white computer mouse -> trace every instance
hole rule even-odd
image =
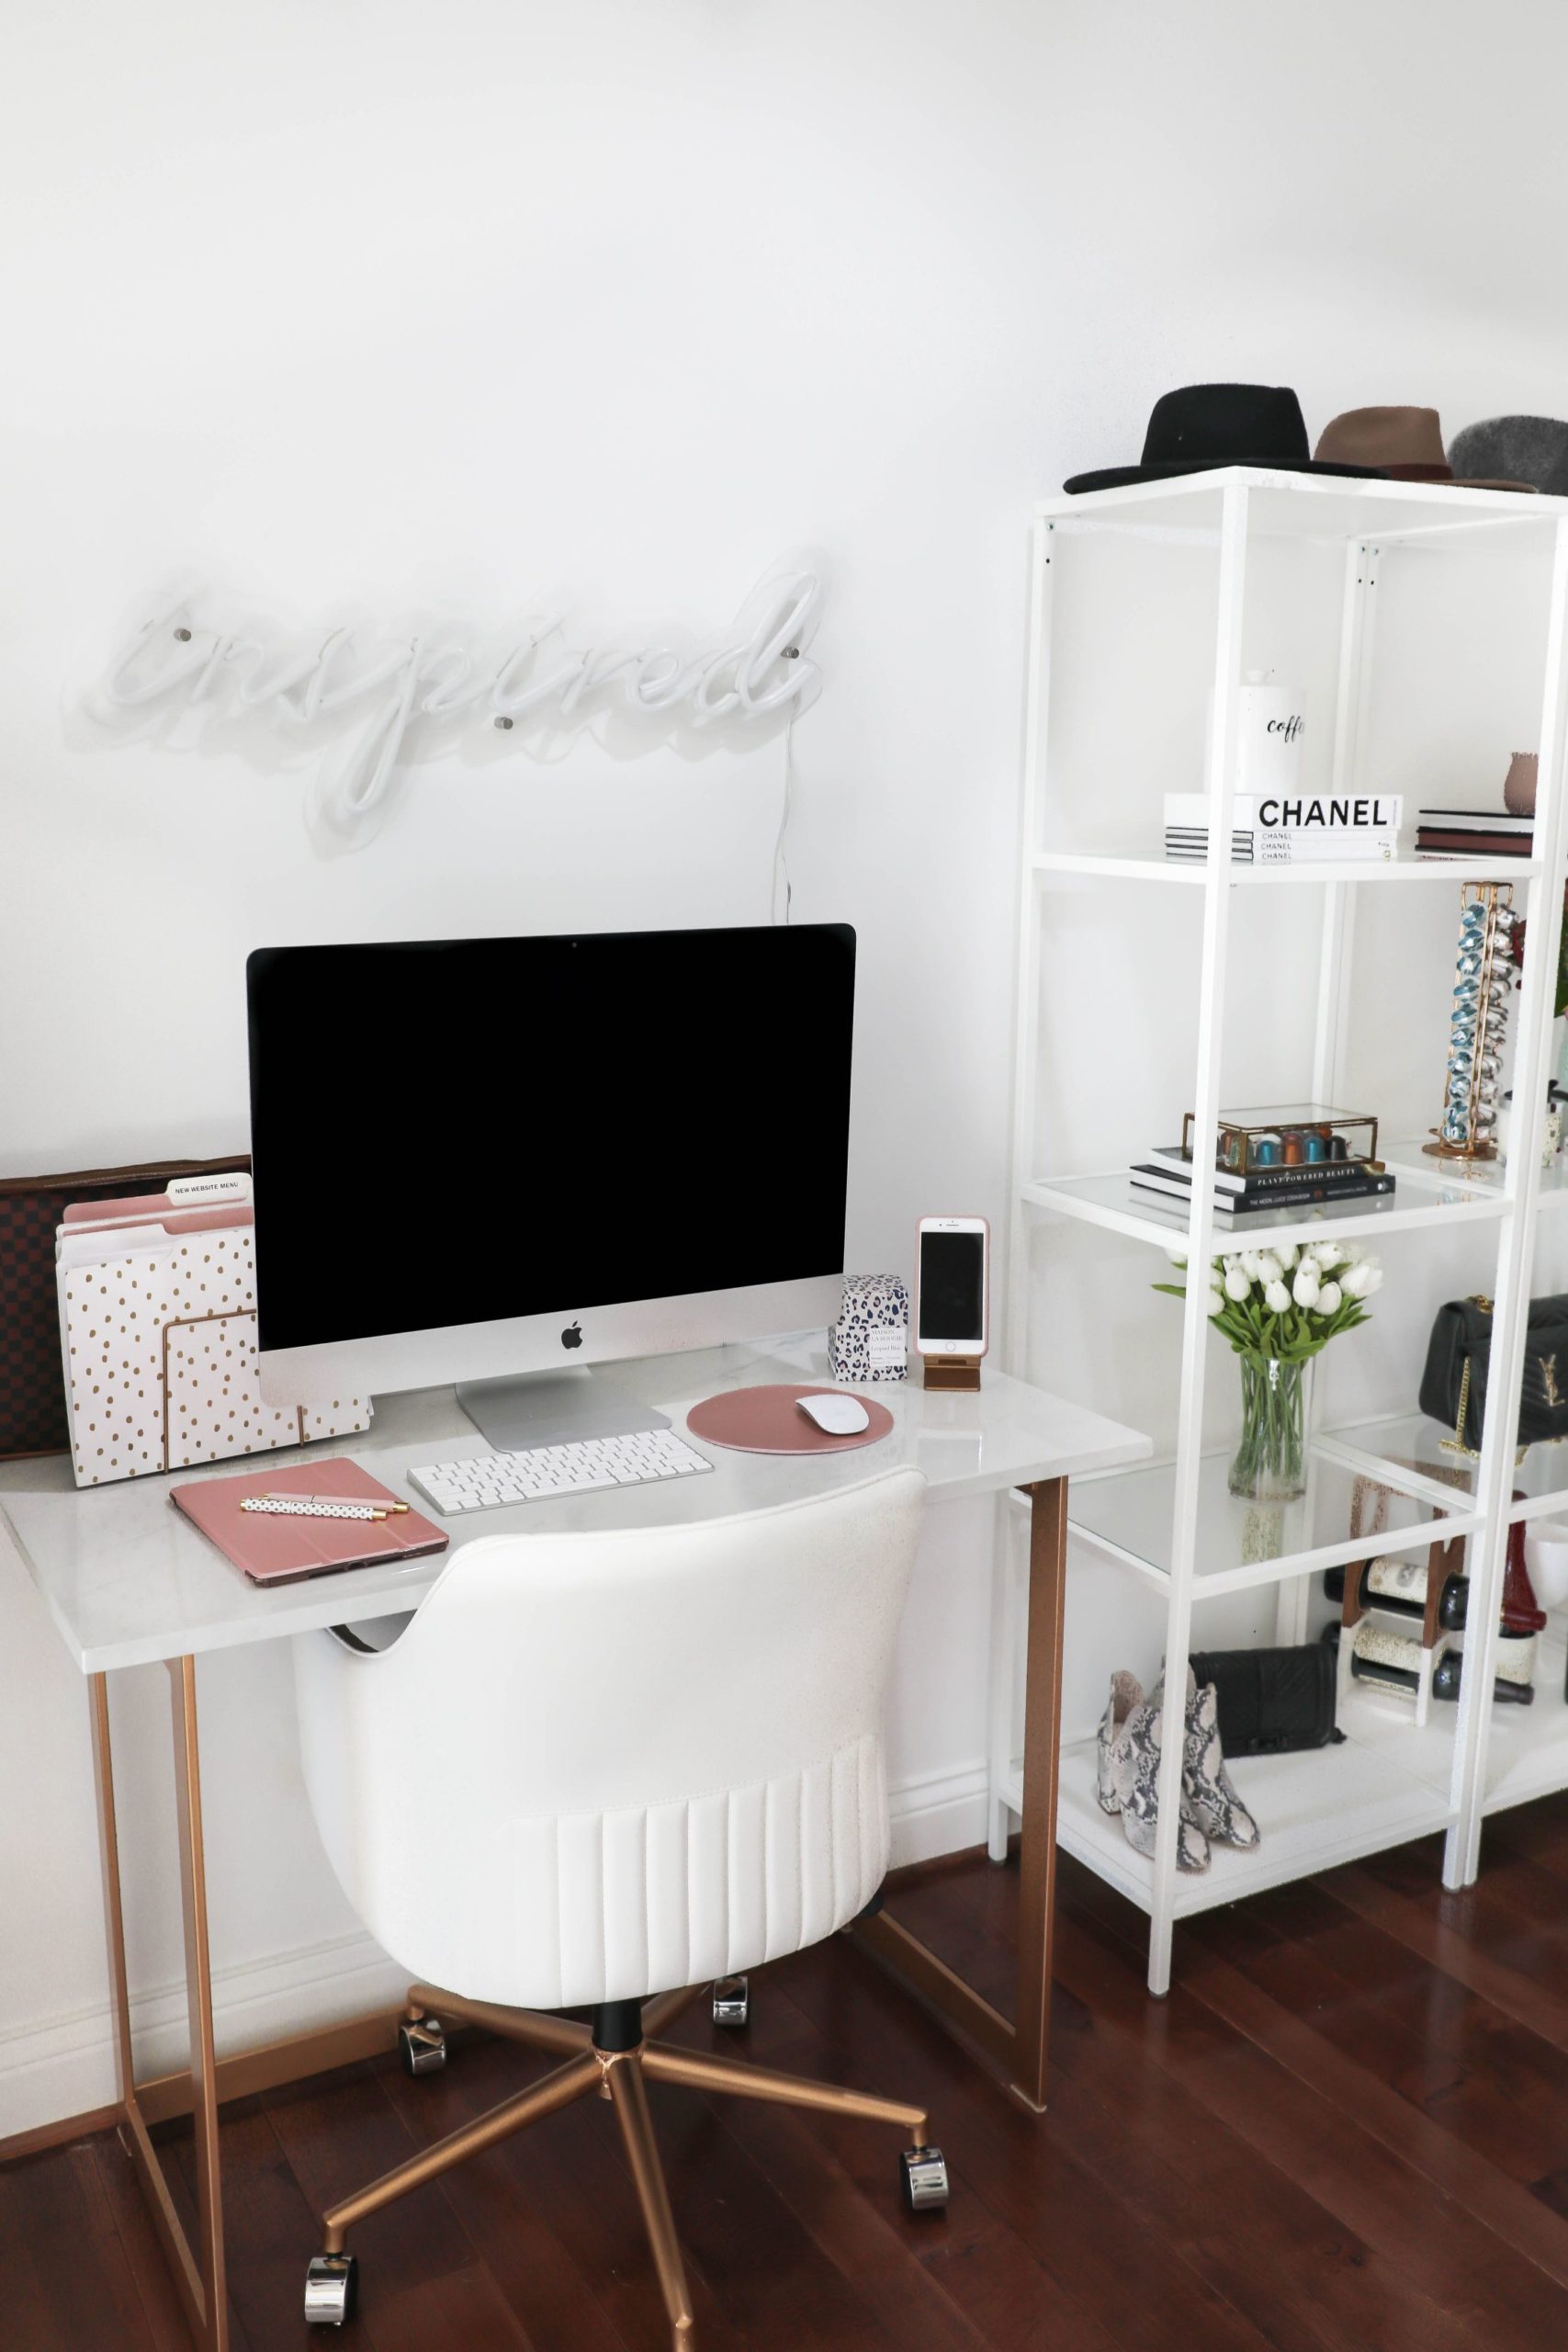
[[[844,1436],[859,1433],[869,1426],[869,1414],[858,1398],[847,1394],[835,1392],[800,1396],[796,1406],[828,1435]]]

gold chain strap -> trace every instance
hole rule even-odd
[[[1472,1359],[1467,1353],[1463,1363],[1454,1437],[1439,1441],[1439,1451],[1457,1454],[1470,1460],[1477,1460],[1481,1457],[1476,1450],[1469,1448],[1463,1442],[1463,1430],[1466,1418],[1472,1377]]]
[[[1480,1450],[1469,1448],[1462,1441],[1471,1385],[1472,1359],[1468,1353],[1463,1363],[1454,1437],[1439,1441],[1439,1451],[1457,1454],[1470,1461],[1480,1461]],[[1484,1294],[1473,1294],[1471,1301],[1484,1314],[1492,1314],[1495,1301]],[[1528,1451],[1528,1445],[1519,1445],[1516,1450],[1515,1467],[1521,1465]]]

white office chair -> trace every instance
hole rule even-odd
[[[614,2103],[677,2347],[693,2345],[691,2303],[647,2106],[644,2078],[904,2125],[903,2193],[913,2211],[946,2203],[946,2169],[919,2108],[750,2068],[654,2039],[712,1981],[717,2018],[744,2021],[747,1970],[829,1936],[874,1902],[889,1858],[881,1716],[925,1484],[900,1468],[826,1495],[755,1514],[668,1527],[485,1538],[464,1545],[391,1648],[365,1650],[345,1631],[298,1636],[294,1645],[304,1778],[335,1874],[372,1934],[415,1975],[400,2036],[405,2066],[416,2075],[444,2063],[444,2021],[476,2023],[565,2059],[551,2074],[324,2214],[325,2249],[308,2267],[306,2320],[340,2325],[354,2311],[357,2278],[344,2235],[359,2219],[567,2103],[597,2091]],[[592,2026],[543,2013],[591,2007]]]

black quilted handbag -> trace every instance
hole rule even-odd
[[[1422,1412],[1453,1430],[1453,1446],[1467,1453],[1480,1452],[1484,1417],[1493,1319],[1493,1301],[1478,1295],[1444,1304],[1434,1322],[1418,1396]],[[1568,1439],[1568,1294],[1532,1299],[1529,1311],[1517,1445]]]
[[[1216,1691],[1218,1730],[1225,1758],[1320,1747],[1344,1736],[1336,1728],[1337,1668],[1333,1653],[1320,1642],[1301,1645],[1191,1654],[1190,1661],[1199,1690],[1213,1682]]]

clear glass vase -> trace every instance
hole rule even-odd
[[[1242,1385],[1243,1423],[1239,1444],[1230,1468],[1228,1483],[1231,1495],[1258,1501],[1287,1501],[1304,1492],[1303,1364],[1241,1352],[1238,1357]]]

